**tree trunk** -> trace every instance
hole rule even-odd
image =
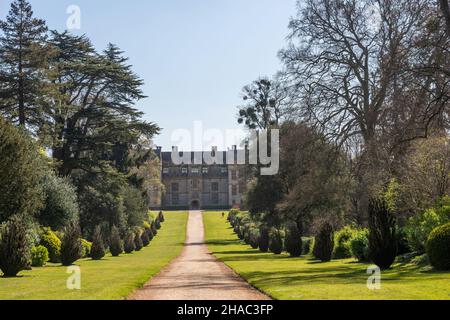
[[[440,0],[440,2],[441,10],[446,22],[446,28],[447,34],[450,38],[450,8],[449,1],[447,0]]]

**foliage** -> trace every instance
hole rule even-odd
[[[64,228],[64,234],[63,238],[61,242],[61,261],[64,266],[69,266],[78,260],[83,256],[83,249],[81,241],[81,231],[79,226],[77,222],[71,222]]]
[[[445,197],[433,208],[431,208],[415,215],[407,221],[408,223],[405,229],[407,240],[412,249],[416,252],[420,253],[424,253],[425,251],[426,242],[432,230],[450,221],[450,197]]]
[[[33,11],[28,1],[24,0],[14,0],[5,21],[0,21],[0,59],[1,63],[0,76],[2,83],[0,87],[0,115],[13,122],[24,127],[35,128],[43,125],[45,118],[39,105],[42,93],[45,89],[45,72],[48,56],[52,53],[47,43],[47,27],[44,21],[33,16]]]
[[[42,190],[41,181],[44,168],[43,161],[36,145],[24,130],[15,128],[9,124],[0,116],[0,217],[0,223],[6,221],[10,216],[20,215],[25,218],[34,215],[42,206]]]
[[[254,226],[248,230],[249,238],[249,245],[254,249],[258,249],[259,245],[259,233],[260,233],[259,229]]]
[[[58,177],[52,173],[48,173],[43,180],[43,188],[45,196],[44,205],[39,214],[38,219],[41,225],[52,228],[53,230],[62,229],[69,221],[78,220],[79,214],[76,191],[74,187],[71,183],[68,178],[64,178]]]
[[[263,252],[268,252],[269,250],[269,244],[270,240],[269,229],[265,226],[261,226],[259,232],[258,246],[260,251]]]
[[[431,263],[436,269],[441,270],[450,270],[450,222],[433,230],[430,235],[427,242],[427,252]]]
[[[5,277],[15,277],[21,271],[25,269],[29,266],[30,256],[30,246],[27,235],[27,231],[22,219],[22,218],[16,216],[9,220],[2,229],[0,235],[0,267]]]
[[[150,243],[150,238],[149,240],[148,233],[147,234],[146,230],[144,230],[141,235],[141,239],[143,246],[143,247],[147,247]]]
[[[269,249],[272,253],[277,254],[277,255],[282,253],[283,249],[283,233],[281,230],[273,228],[269,234]]]
[[[49,259],[49,253],[46,247],[42,246],[36,246],[31,249],[31,265],[34,267],[41,267],[45,265]]]
[[[92,246],[93,244],[85,239],[81,239],[82,247],[83,249],[82,258],[86,258],[90,257],[91,253]]]
[[[302,254],[303,249],[302,238],[300,233],[297,227],[293,225],[292,225],[290,226],[289,226],[286,232],[285,243],[285,250],[293,257],[300,257]]]
[[[306,238],[302,238],[302,254],[307,255],[310,253],[313,247],[314,243],[314,238],[304,237]]]
[[[61,241],[55,233],[49,228],[43,228],[42,231],[40,244],[45,247],[47,248],[49,255],[49,261],[53,263],[57,263],[61,262]]]
[[[128,231],[125,238],[124,245],[124,249],[125,253],[129,254],[135,251],[135,235],[133,231]]]
[[[91,249],[91,253],[90,255],[93,260],[101,260],[105,255],[105,249],[103,240],[102,236],[101,227],[97,226],[95,229],[93,236],[93,240]]]
[[[113,225],[111,229],[110,242],[110,251],[113,257],[116,257],[123,253],[124,249],[124,244],[120,236],[120,233],[117,227]]]
[[[313,254],[315,258],[319,259],[323,262],[327,262],[331,260],[334,246],[334,234],[332,225],[326,221],[321,227],[318,235],[315,237]]]
[[[386,203],[383,199],[372,199],[369,205],[369,252],[370,258],[380,269],[385,270],[390,268],[396,258],[397,252],[396,222]]]
[[[135,232],[134,239],[134,249],[135,251],[139,251],[142,250],[143,246],[143,244],[141,236],[141,232],[140,230],[136,230]]]
[[[161,223],[165,222],[165,219],[164,214],[161,210],[158,215],[158,218]]]
[[[367,229],[360,229],[362,230],[357,230],[350,240],[350,247],[351,255],[357,259],[361,262],[365,262],[369,260],[369,230]]]
[[[356,230],[349,226],[347,226],[342,229],[336,232],[335,235],[335,245],[333,253],[333,258],[336,259],[344,259],[349,258],[352,256],[351,251],[350,241],[354,236],[356,232]]]

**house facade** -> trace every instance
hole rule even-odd
[[[211,164],[207,164],[203,156],[204,152],[188,152],[190,160],[186,161],[185,153],[176,153],[185,160],[182,164],[175,164],[172,158],[172,152],[164,152],[159,148],[157,153],[161,161],[161,180],[164,186],[165,190],[161,198],[161,208],[165,210],[189,210],[226,209],[234,207],[243,207],[244,203],[243,195],[246,193],[248,178],[247,166],[244,164],[237,164],[237,150],[234,146],[232,149],[226,152],[219,152],[216,147],[211,152],[211,156],[218,160]],[[231,157],[234,161],[229,161]]]

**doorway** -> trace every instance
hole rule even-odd
[[[200,202],[197,200],[193,200],[191,203],[191,210],[200,210]]]

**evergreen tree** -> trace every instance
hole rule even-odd
[[[15,215],[30,216],[37,212],[42,207],[43,201],[43,192],[41,182],[46,169],[37,147],[29,136],[19,128],[15,128],[10,124],[5,122],[0,115],[0,219],[0,223]]]
[[[36,126],[42,123],[44,117],[38,101],[45,82],[43,78],[46,73],[45,68],[48,57],[51,53],[49,47],[46,43],[47,35],[47,29],[45,21],[35,18],[30,4],[25,0],[14,0],[6,20],[0,22],[0,29],[2,33],[0,37],[0,79],[2,83],[0,87],[0,113],[13,122],[25,126]]]
[[[119,232],[118,228],[114,225],[111,230],[110,243],[110,251],[112,255],[112,256],[116,257],[120,255],[124,250],[124,245]]]
[[[93,241],[91,249],[91,253],[90,253],[93,260],[101,260],[105,255],[105,249],[100,226],[96,226],[93,237]]]

